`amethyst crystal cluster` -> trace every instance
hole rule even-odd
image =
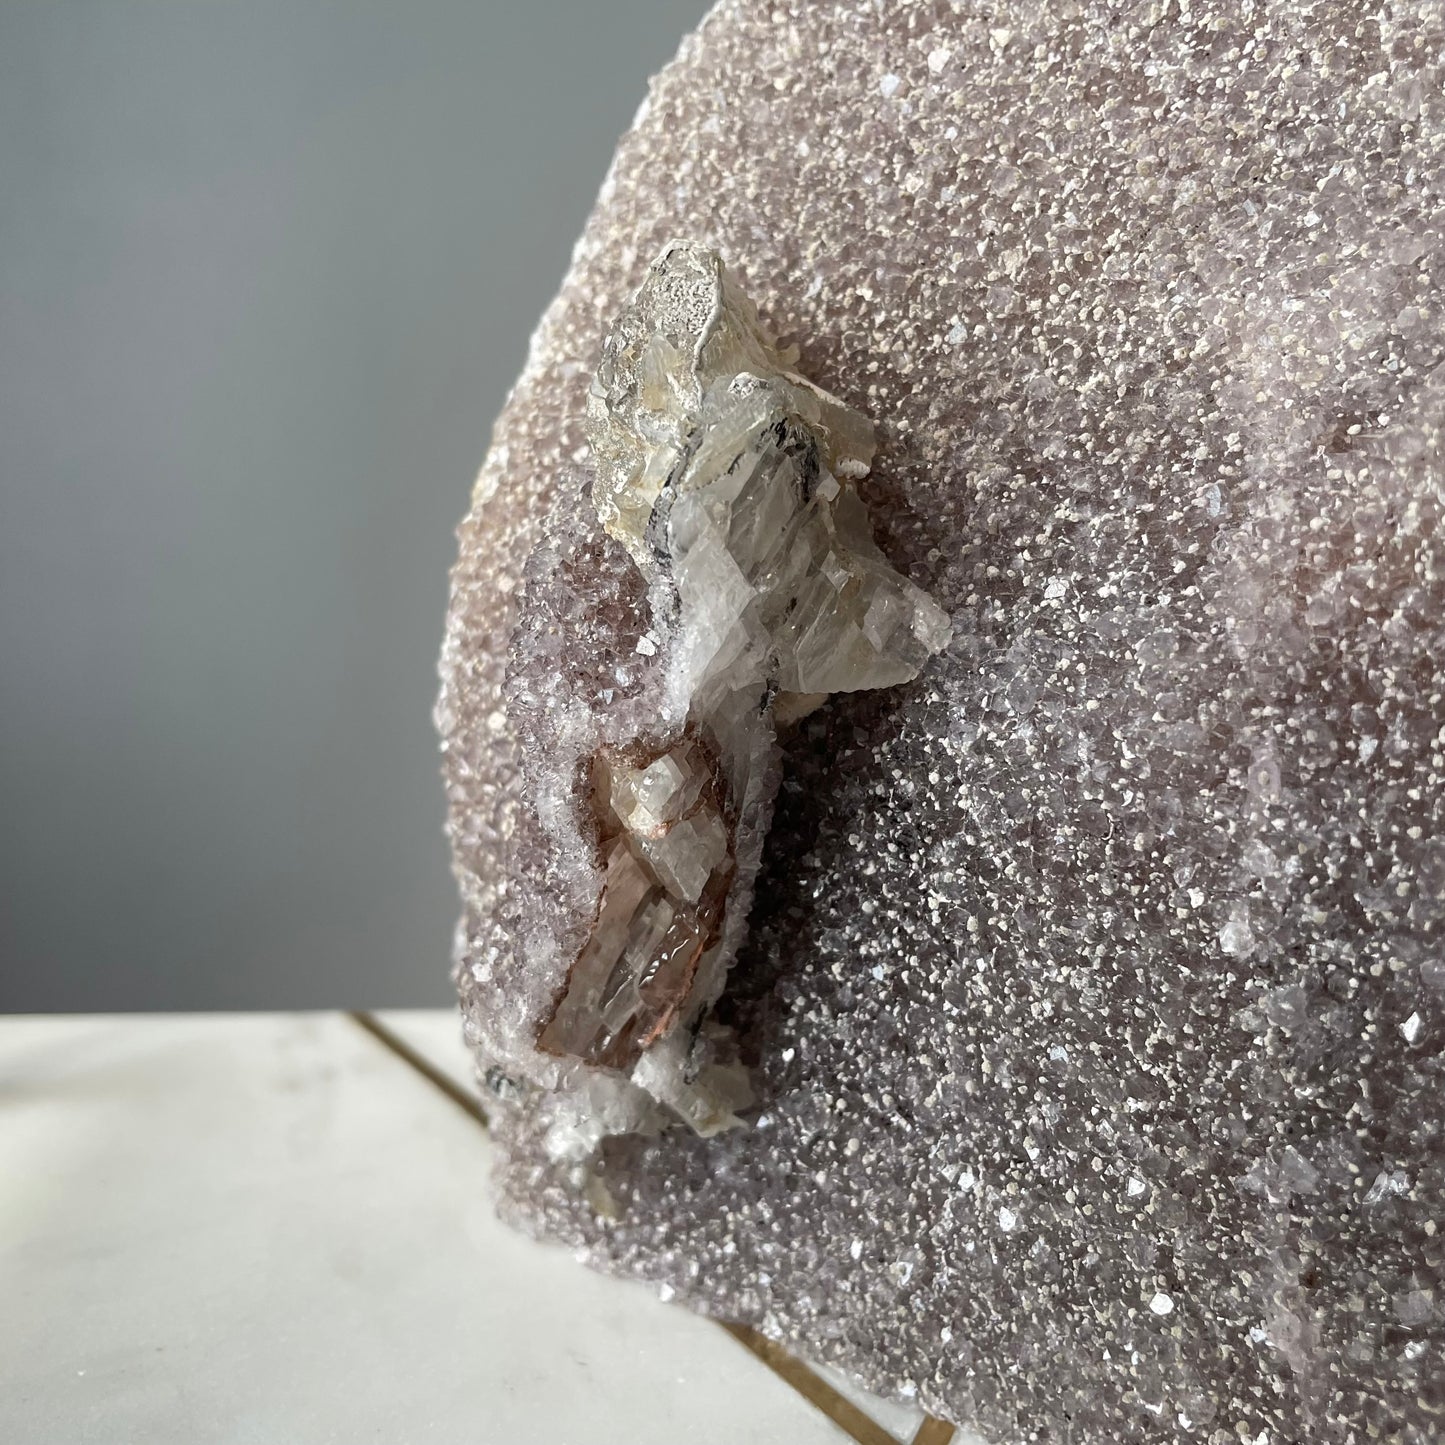
[[[503,1211],[522,1226],[971,1426],[991,1442],[1433,1442],[1445,1437],[1445,20],[1440,4],[1178,3],[782,4],[727,0],[652,86],[501,419],[460,540],[439,705],[463,912],[456,970],[469,1032],[493,1095]]]

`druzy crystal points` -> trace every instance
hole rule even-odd
[[[687,42],[627,138],[496,435],[461,541],[440,703],[464,916],[457,969],[469,1031],[493,1074],[503,1210],[604,1268],[665,1284],[693,1307],[745,1322],[1007,1444],[1438,1441],[1445,1426],[1445,632],[1445,124],[1440,5],[1259,4],[769,5],[733,0]],[[605,338],[674,234],[714,250],[801,347],[796,369],[875,420],[879,454],[857,486],[892,564],[949,612],[953,638],[912,684],[834,697],[785,737],[782,775],[743,947],[695,1048],[724,1108],[741,1063],[756,1095],[748,1129],[619,1134],[604,1122],[580,1193],[544,1089],[510,1090],[510,1054],[557,998],[524,959],[586,944],[598,859],[542,826],[536,810],[584,796],[544,765],[558,738],[583,759],[647,734],[663,698],[649,582],[583,496],[601,466],[587,446],[588,394]],[[574,900],[530,888],[547,871]]]

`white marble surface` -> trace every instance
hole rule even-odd
[[[310,1445],[315,1442],[439,1445],[841,1445],[845,1434],[717,1327],[659,1302],[647,1290],[590,1274],[562,1253],[521,1239],[495,1222],[487,1202],[487,1137],[471,1118],[350,1019],[339,1014],[0,1019],[0,1438],[7,1445]],[[447,1036],[438,1014],[410,1029],[412,1041]]]
[[[460,1015],[454,1010],[387,1010],[375,1014],[377,1021],[451,1079],[469,1089],[475,1088],[471,1059],[462,1038]],[[825,1381],[898,1440],[909,1442],[927,1417],[917,1406],[883,1399],[868,1393],[839,1371],[820,1366],[813,1366]],[[964,1441],[955,1437],[955,1445],[965,1445]]]
[[[371,1017],[451,1079],[472,1093],[477,1089],[472,1057],[463,1039],[461,1015],[456,1009],[377,1010]]]
[[[901,1442],[910,1442],[927,1417],[924,1411],[915,1405],[885,1399],[869,1393],[840,1371],[816,1364],[811,1367],[831,1386]],[[951,1445],[982,1445],[982,1442],[967,1442],[955,1436]]]

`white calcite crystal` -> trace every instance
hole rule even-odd
[[[566,913],[518,942],[534,980],[552,985],[553,997],[538,1018],[522,1014],[502,1053],[512,1090],[528,1082],[550,1093],[552,1155],[584,1163],[603,1137],[684,1122],[704,1136],[735,1125],[752,1095],[726,1030],[703,1026],[747,931],[748,913],[780,774],[777,729],[813,711],[832,694],[909,682],[951,636],[947,614],[892,567],[875,543],[853,481],[867,475],[874,450],[873,429],[862,415],[789,370],[797,355],[777,347],[716,253],[677,242],[665,247],[607,338],[587,404],[596,522],[623,545],[647,590],[648,630],[610,660],[641,673],[648,706],[641,713],[605,690],[586,705],[545,692],[540,699],[547,734],[522,765],[534,780],[535,821],[553,851],[534,873],[513,880],[543,907],[561,897]],[[524,625],[513,644],[520,699],[528,698],[529,629]],[[554,528],[587,524],[585,508],[554,517]],[[596,646],[584,626],[561,645]],[[547,603],[540,575],[523,599]]]
[[[715,252],[677,242],[665,248],[609,338],[588,401],[589,438],[598,464],[593,500],[606,531],[625,545],[654,589],[654,611],[675,642],[667,695],[671,715],[706,720],[714,735],[759,731],[751,721],[731,723],[733,714],[765,715],[770,706],[794,719],[833,692],[880,688],[909,681],[951,635],[947,614],[891,566],[877,547],[852,481],[867,475],[876,446],[868,419],[788,369],[797,352],[777,350]],[[726,749],[735,793],[743,767],[741,737]]]

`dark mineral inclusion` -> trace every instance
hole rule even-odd
[[[920,1402],[995,1442],[1435,1442],[1445,1437],[1445,537],[1445,14],[1439,4],[799,4],[723,3],[652,86],[504,413],[460,538],[439,705],[464,914],[456,969],[470,1035],[493,1083],[503,1212],[523,1227]],[[547,730],[645,706],[652,615],[643,580],[587,504],[586,394],[606,335],[664,242],[678,234],[722,254],[773,329],[801,346],[797,370],[874,421],[879,451],[859,488],[887,558],[948,611],[953,640],[902,688],[837,696],[785,735],[782,779],[743,950],[706,1028],[737,1042],[756,1097],[740,1129],[619,1134],[602,1118],[589,1164],[558,1156],[545,1077],[527,1059],[558,985],[558,945],[580,902],[562,896],[555,809],[588,783],[547,777]]]

